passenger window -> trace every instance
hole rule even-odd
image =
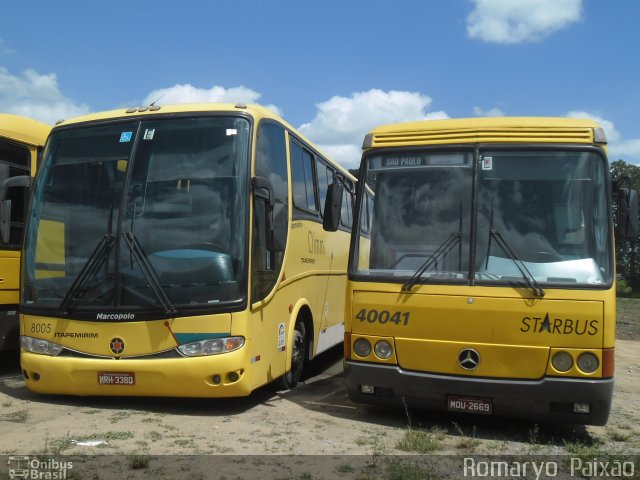
[[[340,220],[342,225],[348,228],[352,228],[352,207],[353,209],[352,195],[348,188],[345,187],[343,191],[343,196],[341,214],[341,218]]]
[[[318,211],[316,206],[313,170],[313,158],[310,153],[295,142],[291,141],[290,148],[293,183],[293,202],[294,206],[314,213]]]
[[[0,183],[8,178],[23,175],[29,175],[30,171],[31,155],[28,149],[8,142],[0,141]],[[11,201],[11,217],[9,233],[9,240],[6,246],[18,248],[21,244],[24,232],[25,220],[25,214],[28,200],[27,189],[23,187],[12,187],[7,190],[6,199]]]
[[[316,168],[318,183],[319,206],[322,217],[324,215],[324,209],[328,187],[333,181],[333,173],[330,168],[319,161],[316,160]]]

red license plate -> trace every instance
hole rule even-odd
[[[447,396],[447,410],[452,411],[482,414],[492,414],[492,399],[471,397],[451,396]]]
[[[101,385],[135,385],[135,374],[131,372],[98,372],[98,383]]]

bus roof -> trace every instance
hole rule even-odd
[[[597,122],[586,119],[551,117],[479,117],[473,118],[416,121],[379,126],[370,131],[365,138],[363,148],[442,144],[469,143],[511,143],[515,142],[556,143],[606,143],[603,131]]]
[[[0,137],[6,138],[17,142],[34,146],[43,146],[49,134],[51,127],[45,124],[29,118],[10,114],[0,114]]]
[[[327,159],[331,159],[312,142],[280,116],[263,106],[257,104],[227,103],[186,103],[178,104],[120,109],[95,113],[72,118],[58,123],[54,128],[83,123],[114,119],[124,119],[128,117],[155,116],[188,113],[225,112],[239,112],[248,114],[253,117],[256,122],[263,119],[270,119],[280,122],[288,129],[294,131],[296,135],[314,148]],[[348,178],[353,179],[355,178],[343,167],[338,163],[334,161],[334,165]]]

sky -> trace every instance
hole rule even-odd
[[[485,116],[569,116],[594,119],[602,123],[609,139],[609,158],[640,165],[640,27],[640,3],[636,0],[213,0],[147,0],[71,1],[22,0],[3,2],[0,20],[0,112],[25,115],[49,124],[86,113],[142,105],[217,101],[260,103],[277,112],[332,157],[351,169],[359,165],[363,136],[376,125],[415,120]]]

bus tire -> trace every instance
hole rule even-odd
[[[297,318],[293,334],[291,361],[291,366],[290,370],[280,377],[278,382],[280,387],[283,389],[291,389],[295,387],[300,380],[304,365],[307,357],[308,341],[306,330],[306,326],[304,322],[301,318]]]

